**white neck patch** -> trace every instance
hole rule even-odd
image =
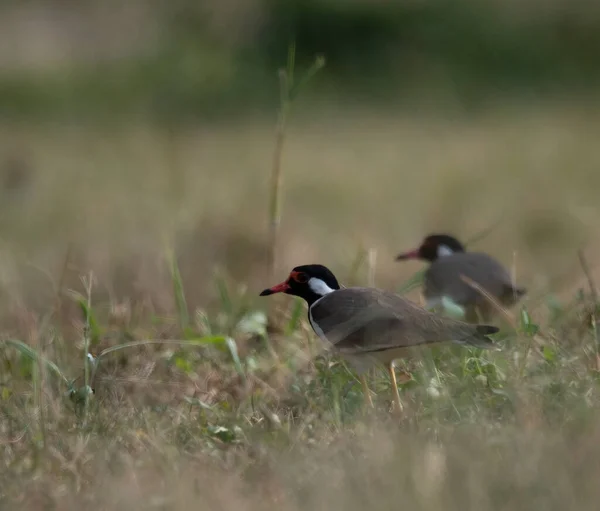
[[[313,277],[308,280],[308,285],[312,291],[316,294],[320,296],[324,296],[334,291],[334,289],[330,288],[324,281],[318,278]]]
[[[438,246],[437,251],[437,256],[439,257],[443,257],[448,256],[454,254],[454,251],[449,247],[446,245],[442,244]]]

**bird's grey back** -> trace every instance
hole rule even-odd
[[[466,305],[486,301],[479,292],[463,280],[461,276],[467,277],[475,282],[495,297],[507,305],[511,300],[512,284],[510,274],[500,263],[485,253],[471,252],[453,254],[440,258],[430,265],[425,275],[423,294],[428,299],[446,295],[459,305]]]
[[[353,287],[339,290],[327,295],[313,305],[310,311],[311,321],[316,324],[328,341],[343,351],[375,351],[398,347],[406,347],[446,341],[467,339],[477,333],[473,326],[428,312],[412,302],[393,293],[377,289]]]

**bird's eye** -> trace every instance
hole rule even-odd
[[[294,274],[294,280],[295,278],[296,282],[303,284],[308,282],[308,275],[305,273],[299,273],[301,272]]]

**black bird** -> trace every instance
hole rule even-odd
[[[514,305],[526,292],[525,288],[515,287],[508,271],[497,261],[486,253],[466,251],[464,246],[455,238],[447,234],[434,234],[426,237],[418,248],[398,255],[395,260],[421,259],[431,263],[424,276],[423,294],[428,309],[440,307],[445,297],[465,309],[465,319],[470,322],[478,322],[478,311],[483,321],[488,321],[493,317],[494,309],[491,303],[477,290],[462,279],[463,276],[473,281],[486,291],[502,305],[508,307]]]
[[[490,349],[494,344],[487,336],[498,331],[497,327],[484,325],[473,325],[436,315],[393,293],[373,288],[356,287],[342,288],[331,271],[318,263],[295,267],[284,282],[263,291],[261,297],[281,292],[303,298],[308,303],[308,317],[313,330],[321,339],[335,348],[358,372],[368,404],[372,403],[364,373],[375,364],[380,363],[387,365],[394,388],[396,406],[399,412],[402,408],[396,382],[393,361],[404,356],[409,348],[448,341],[464,345]]]

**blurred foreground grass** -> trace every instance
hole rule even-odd
[[[587,291],[575,251],[584,246],[592,268],[596,267],[600,149],[596,141],[600,119],[594,105],[557,104],[529,107],[514,103],[471,116],[453,111],[438,115],[307,106],[293,123],[286,146],[282,246],[278,272],[284,277],[293,265],[316,261],[329,265],[344,282],[366,283],[365,266],[352,269],[361,249],[376,249],[376,285],[395,289],[419,267],[393,263],[394,253],[415,244],[428,231],[450,230],[465,239],[501,219],[496,229],[476,244],[515,268],[517,279],[531,290],[517,333],[507,328],[499,340],[504,349],[499,354],[443,348],[421,352],[405,363],[414,378],[402,384],[407,413],[403,423],[387,416],[389,383],[383,374],[374,374],[378,411],[370,418],[361,413],[360,384],[339,362],[323,354],[304,321],[305,310],[285,296],[265,315],[256,294],[272,282],[265,282],[267,183],[273,140],[273,120],[254,117],[177,129],[141,123],[115,125],[14,123],[1,126],[0,169],[4,185],[1,207],[0,297],[3,337],[0,380],[0,497],[13,509],[138,509],[265,509],[359,509],[397,505],[420,509],[596,509],[598,497],[598,367],[593,320],[598,312]],[[85,381],[97,391],[86,401]],[[87,358],[87,347],[98,361],[97,367]],[[539,329],[543,348],[532,338]]]

